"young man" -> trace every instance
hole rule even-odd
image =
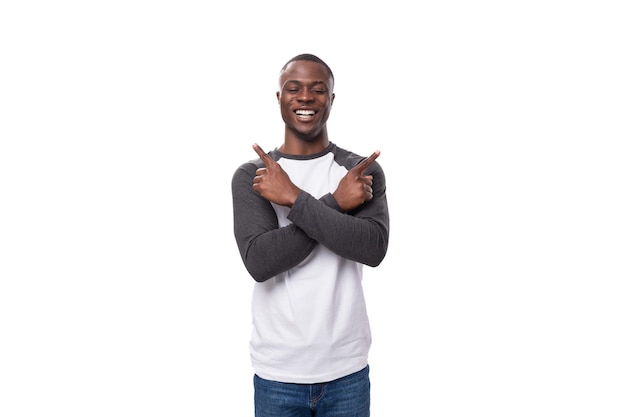
[[[386,255],[388,244],[389,222],[384,171],[376,161],[378,150],[367,159],[343,149],[328,140],[327,123],[334,98],[334,76],[327,64],[314,55],[302,54],[290,59],[280,72],[277,96],[285,126],[284,144],[267,154],[256,143],[252,146],[259,158],[239,166],[232,179],[235,238],[245,267],[256,281],[252,299],[253,329],[250,347],[254,370],[255,412],[256,417],[283,416],[369,416],[370,398],[368,355],[371,339],[369,324],[361,281],[363,265],[378,266]]]

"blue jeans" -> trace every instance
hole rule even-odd
[[[255,417],[370,417],[370,394],[369,365],[362,370],[355,373],[330,382],[311,384],[301,384],[285,383],[267,380],[254,375],[254,385]]]

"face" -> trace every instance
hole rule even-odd
[[[327,70],[322,64],[310,61],[301,60],[291,62],[279,77],[279,89],[277,96],[280,105],[282,117],[287,129],[287,133],[291,133],[299,138],[311,141],[316,139],[326,132],[325,128],[330,112],[334,98],[333,87],[333,82]]]

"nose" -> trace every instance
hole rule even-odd
[[[310,89],[306,88],[302,88],[299,92],[298,97],[297,95],[297,100],[301,102],[309,102],[313,101],[314,98],[312,93]]]

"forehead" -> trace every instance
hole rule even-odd
[[[295,81],[303,83],[309,83],[322,82],[332,87],[332,80],[329,73],[324,65],[316,62],[303,60],[298,60],[290,63],[280,75],[279,81],[281,85],[289,81]]]

